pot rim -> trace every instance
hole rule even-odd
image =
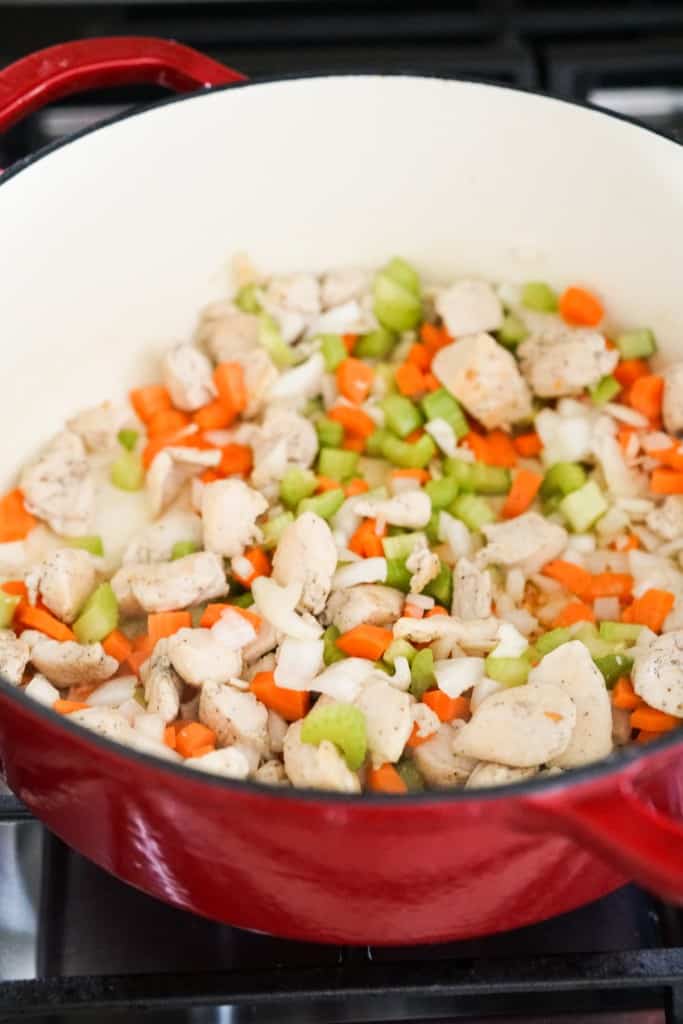
[[[375,793],[347,794],[318,790],[267,786],[258,782],[232,779],[187,768],[181,763],[173,763],[115,742],[74,723],[27,696],[0,675],[0,693],[36,718],[57,727],[106,753],[192,782],[242,794],[325,805],[330,803],[350,807],[408,807],[476,803],[546,794],[621,775],[645,759],[683,744],[683,731],[674,731],[640,748],[633,746],[617,749],[605,759],[555,776],[537,777],[499,787],[446,789],[404,794],[398,801],[395,796]],[[70,145],[97,131],[168,105],[202,99],[213,93],[302,81],[318,82],[333,79],[390,79],[394,78],[448,82],[528,95],[545,102],[577,107],[595,115],[614,119],[680,148],[680,143],[662,131],[618,112],[584,101],[572,100],[522,85],[504,85],[493,81],[469,79],[465,77],[395,71],[388,73],[338,73],[325,75],[297,73],[258,77],[194,92],[175,95],[122,111],[57,140],[12,164],[0,176],[0,188],[24,171],[64,146]]]

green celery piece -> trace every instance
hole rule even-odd
[[[439,524],[440,510],[434,510],[431,515],[428,523],[424,530],[428,540],[433,544],[439,543]]]
[[[592,401],[597,405],[601,405],[612,400],[621,390],[621,386],[617,380],[612,375],[607,375],[589,389],[589,394]]]
[[[343,482],[353,477],[356,472],[359,456],[357,452],[337,448],[327,447],[320,450],[318,461],[318,471],[320,475]]]
[[[509,312],[505,317],[501,326],[496,333],[497,341],[508,348],[514,348],[527,337],[528,331],[521,319],[513,314]]]
[[[253,282],[243,286],[236,294],[234,300],[236,306],[243,312],[251,314],[257,314],[261,312],[262,308],[258,286]]]
[[[437,450],[433,441],[429,435],[425,434],[415,443],[404,442],[388,433],[382,441],[381,453],[391,463],[402,468],[425,468],[435,455]]]
[[[0,628],[5,629],[11,625],[15,611],[21,599],[19,595],[9,595],[0,589]]]
[[[381,325],[388,329],[399,332],[409,330],[417,326],[422,317],[422,303],[420,297],[399,283],[395,279],[385,272],[381,272],[376,275],[373,286],[374,306],[374,311]]]
[[[443,468],[447,477],[451,477],[456,481],[459,491],[464,492],[473,492],[474,463],[457,458],[449,457],[444,462]]]
[[[73,631],[79,643],[84,644],[89,644],[101,641],[118,626],[119,616],[118,602],[110,584],[106,582],[101,584],[94,590],[85,603],[77,619],[73,624]]]
[[[590,529],[595,523],[608,509],[608,504],[602,492],[596,483],[591,480],[578,489],[565,496],[561,502],[559,508],[574,532],[583,533]]]
[[[587,480],[586,472],[580,464],[571,462],[557,462],[550,466],[545,473],[540,490],[542,498],[549,498],[555,495],[565,496],[577,490],[585,484]]]
[[[136,430],[123,428],[118,433],[117,438],[121,446],[128,451],[133,451],[137,443],[139,436],[139,432]]]
[[[112,464],[110,471],[110,478],[113,485],[120,489],[133,492],[141,489],[144,483],[144,468],[140,457],[133,452],[123,450]]]
[[[391,643],[382,656],[384,661],[390,666],[394,666],[396,659],[400,657],[404,657],[411,664],[418,652],[408,641],[401,639],[396,639]]]
[[[430,498],[433,509],[438,511],[447,508],[455,499],[458,493],[458,484],[454,477],[446,476],[440,479],[432,479],[426,483],[424,489]]]
[[[325,416],[321,416],[317,420],[315,424],[317,434],[320,447],[327,447],[338,448],[342,445],[344,438],[344,429],[342,424]]]
[[[434,598],[438,603],[447,608],[450,608],[452,597],[453,585],[452,570],[443,562],[441,562],[439,574],[424,587],[423,593]]]
[[[507,493],[511,486],[511,475],[509,469],[489,465],[476,461],[472,466],[471,484],[474,491],[478,493],[494,495]]]
[[[542,501],[542,512],[544,516],[549,517],[558,511],[562,496],[558,494],[556,494]]]
[[[405,563],[405,559],[387,559],[387,574],[385,582],[387,586],[397,589],[405,593],[410,589],[411,574],[406,567]]]
[[[381,405],[385,415],[385,427],[399,437],[404,438],[423,425],[423,418],[418,407],[407,397],[400,395],[391,395],[384,399]]]
[[[354,355],[359,358],[367,358],[384,359],[391,353],[397,342],[397,337],[395,333],[383,327],[379,327],[378,329],[362,336],[357,342],[354,348]]]
[[[381,387],[376,392],[385,396],[398,393],[398,390],[395,378],[396,365],[389,363],[378,363],[375,367],[375,377],[381,381]]]
[[[494,522],[496,517],[487,501],[479,496],[471,494],[462,494],[457,496],[449,510],[454,516],[462,521],[471,531],[480,531],[482,526]]]
[[[313,494],[317,485],[316,475],[311,471],[297,467],[290,467],[285,473],[280,483],[279,493],[281,501],[290,509],[295,509],[303,499]]]
[[[314,707],[303,720],[300,734],[302,742],[317,745],[326,740],[333,742],[342,752],[351,771],[357,771],[361,766],[365,758],[367,747],[367,738],[364,714],[356,706],[342,702],[319,707]]]
[[[176,560],[191,554],[195,553],[200,550],[200,546],[195,541],[179,541],[173,545],[171,553],[171,560]]]
[[[265,546],[268,550],[275,548],[282,534],[288,525],[294,521],[294,515],[289,510],[265,522],[262,527],[263,541]]]
[[[540,282],[534,281],[525,283],[522,289],[521,299],[524,306],[528,308],[536,311],[549,313],[556,312],[558,308],[558,299],[557,294],[546,282]]]
[[[421,407],[427,421],[438,419],[443,419],[451,425],[458,439],[464,437],[470,429],[460,404],[445,388],[440,388],[425,395],[421,402]]]
[[[384,267],[382,272],[386,274],[404,288],[418,297],[421,293],[421,285],[419,276],[416,270],[406,261],[399,257],[395,257]]]
[[[340,488],[335,490],[331,490],[315,496],[304,498],[299,504],[297,508],[297,516],[309,511],[314,513],[325,519],[330,519],[339,509],[345,500],[344,491]]]
[[[259,342],[268,353],[274,363],[280,370],[295,365],[298,361],[297,355],[284,341],[280,329],[274,319],[268,313],[260,313],[259,318]]]
[[[572,639],[572,635],[569,629],[564,627],[560,627],[549,631],[539,636],[535,642],[535,646],[539,653],[544,656]]]
[[[330,665],[347,657],[345,653],[337,646],[336,642],[341,634],[340,630],[334,625],[330,625],[325,631],[323,635],[323,660],[325,665]]]
[[[83,549],[96,556],[104,556],[104,549],[102,539],[99,535],[84,535],[80,537],[72,537],[64,539],[66,544],[70,547]]]
[[[320,416],[323,411],[323,407],[322,400],[318,397],[314,398],[309,398],[306,402],[301,411],[302,415],[307,418],[314,419]]]
[[[254,599],[251,590],[242,594],[230,597],[228,603],[241,608],[250,608],[254,603]]]
[[[436,685],[436,680],[434,674],[434,657],[431,648],[425,648],[417,652],[411,664],[411,677],[410,692],[416,699],[420,700],[425,692]]]
[[[657,348],[653,332],[647,328],[641,328],[622,333],[617,337],[616,342],[622,359],[627,360],[638,358],[647,358],[654,354]]]
[[[612,653],[606,655],[593,657],[594,662],[604,677],[607,687],[611,688],[621,676],[628,676],[633,666],[634,659],[626,653]]]
[[[423,534],[419,533],[404,533],[400,534],[396,534],[383,538],[382,543],[384,554],[387,559],[404,560],[408,558],[416,544],[418,543]]]
[[[599,626],[599,633],[602,639],[613,645],[618,644],[632,645],[636,643],[643,626],[635,624],[607,621],[602,621]]]
[[[572,634],[572,639],[581,641],[588,649],[593,658],[605,656],[613,653],[613,646],[609,644],[601,638],[597,627],[591,623],[584,623],[575,630]]]
[[[531,667],[531,662],[527,652],[518,657],[494,657],[490,655],[485,659],[485,671],[487,676],[507,687],[523,685],[527,680]]]
[[[349,355],[340,334],[321,334],[321,350],[327,372],[334,372],[337,368]]]
[[[366,439],[366,454],[370,457],[377,458],[382,456],[382,447],[387,438],[392,436],[389,431],[378,428]]]
[[[396,769],[410,792],[419,792],[424,790],[425,784],[423,779],[416,765],[412,759],[408,758],[400,760],[396,765]]]

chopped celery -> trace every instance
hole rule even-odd
[[[594,658],[604,656],[613,653],[613,647],[602,639],[599,634],[597,627],[591,623],[582,623],[572,634],[572,640],[578,640],[584,644]]]
[[[302,415],[308,418],[314,419],[320,415],[323,411],[323,407],[322,400],[318,397],[314,398],[309,398],[306,402],[302,409]]]
[[[268,549],[275,548],[282,534],[288,525],[294,521],[294,516],[291,512],[287,511],[265,522],[261,528],[262,530],[264,546]]]
[[[310,496],[316,490],[317,482],[315,474],[309,470],[298,467],[290,467],[285,473],[280,483],[279,491],[280,499],[288,508],[295,509],[301,500]]]
[[[418,408],[409,398],[399,395],[392,395],[383,400],[382,406],[385,416],[385,427],[401,438],[405,437],[423,425],[423,418]]]
[[[546,283],[534,281],[525,283],[522,289],[521,297],[522,303],[525,307],[536,311],[550,313],[557,311],[558,307],[558,300],[556,292]]]
[[[483,498],[470,494],[464,494],[457,496],[450,508],[450,512],[464,523],[471,531],[479,531],[482,526],[494,522],[496,517],[487,501]]]
[[[392,587],[406,593],[410,590],[411,574],[406,567],[405,563],[405,559],[393,559],[387,559],[387,574],[385,582],[387,586]]]
[[[323,635],[323,660],[325,665],[330,665],[347,657],[345,653],[337,646],[336,642],[341,634],[340,630],[334,625],[330,625],[325,631]]]
[[[511,485],[511,475],[509,469],[488,465],[479,461],[472,464],[471,475],[471,484],[474,491],[480,493],[493,495],[507,493]]]
[[[612,400],[621,390],[621,386],[614,376],[609,375],[604,377],[589,389],[589,394],[592,401],[597,405],[601,405]]]
[[[366,445],[366,454],[370,457],[376,458],[382,456],[382,447],[386,439],[392,436],[389,431],[379,428],[367,438]]]
[[[274,319],[268,313],[260,313],[259,318],[259,342],[268,353],[274,363],[280,370],[295,365],[298,361],[296,353],[285,343],[279,327]]]
[[[99,535],[84,535],[79,537],[73,537],[65,539],[65,543],[71,547],[83,549],[96,556],[104,556],[104,549],[102,539]]]
[[[373,664],[376,670],[382,672],[386,675],[391,675],[391,671],[388,665],[383,661],[374,661]]]
[[[348,356],[348,352],[340,335],[332,333],[321,335],[321,350],[327,372],[334,372],[337,368]]]
[[[435,509],[431,515],[428,523],[424,530],[428,539],[432,544],[436,544],[440,542],[439,531],[439,525],[440,511]]]
[[[544,516],[549,517],[558,511],[562,496],[561,494],[555,494],[547,498],[542,501],[542,512]]]
[[[12,621],[16,609],[21,599],[19,595],[9,595],[0,589],[0,628],[5,629],[9,627]]]
[[[459,491],[473,492],[473,469],[474,463],[453,457],[449,457],[444,461],[443,468],[447,476],[452,478],[456,481]]]
[[[434,457],[437,451],[436,446],[430,436],[426,433],[415,443],[403,441],[388,433],[382,440],[381,451],[382,455],[393,464],[403,468],[424,468]]]
[[[607,621],[602,621],[599,626],[599,633],[602,639],[611,644],[623,644],[630,645],[636,643],[643,626],[635,624]]]
[[[462,438],[468,433],[470,428],[460,405],[454,397],[444,388],[440,388],[425,395],[420,404],[426,420],[443,419],[451,425],[458,439]]]
[[[432,479],[426,483],[424,489],[430,498],[434,510],[439,510],[447,508],[454,500],[458,492],[458,485],[454,477],[446,476],[440,479]]]
[[[431,648],[424,648],[417,653],[413,659],[411,666],[411,678],[410,691],[414,697],[419,700],[426,691],[436,685],[436,680],[434,674],[434,657]]]
[[[487,676],[507,687],[519,686],[526,683],[531,667],[531,662],[526,652],[519,657],[493,657],[489,655],[485,661],[485,671]]]
[[[438,603],[450,609],[452,597],[453,585],[452,570],[442,561],[440,567],[439,574],[423,588],[423,594],[433,597]]]
[[[234,596],[231,596],[228,603],[243,608],[250,608],[254,603],[252,592],[248,591],[242,594]]]
[[[385,537],[382,541],[385,558],[397,560],[400,559],[405,560],[410,554],[422,535],[421,533],[404,533],[406,532]]]
[[[416,270],[406,261],[399,257],[395,257],[384,267],[382,272],[389,276],[390,278],[415,295],[419,296],[421,292],[420,278]]]
[[[359,456],[357,452],[337,448],[327,447],[320,451],[318,462],[318,472],[322,475],[336,480],[343,481],[350,479],[356,472]]]
[[[133,451],[139,438],[139,431],[132,429],[121,429],[118,433],[117,438],[121,446],[128,451]]]
[[[602,492],[596,483],[592,480],[562,499],[559,507],[574,532],[583,533],[590,529],[594,524],[607,510],[608,504]]]
[[[412,759],[407,758],[400,761],[396,764],[396,769],[406,786],[409,792],[419,792],[425,789],[424,781],[416,765]]]
[[[73,631],[79,643],[84,644],[94,643],[102,640],[117,627],[119,616],[118,603],[111,585],[107,582],[99,585],[88,598],[73,626]]]
[[[340,702],[323,706],[315,706],[303,720],[300,735],[302,742],[317,745],[324,740],[330,741],[340,748],[345,757],[349,770],[356,771],[362,766],[366,754],[367,742],[365,719],[361,710],[353,705]]]
[[[550,466],[544,476],[540,491],[542,497],[548,498],[557,494],[564,496],[582,487],[586,482],[587,478],[586,473],[582,466],[577,463],[569,462],[557,462]]]
[[[422,303],[420,297],[411,290],[405,287],[385,271],[379,273],[375,278],[373,287],[374,303],[374,311],[381,325],[391,330],[401,332],[416,327],[422,316]]]
[[[120,489],[128,491],[137,491],[141,489],[144,483],[144,470],[142,462],[139,456],[133,452],[123,450],[111,465],[110,478],[113,485]]]
[[[253,282],[243,286],[236,294],[234,300],[236,306],[243,312],[251,314],[256,314],[261,312],[262,307],[260,299],[258,286]]]
[[[560,627],[549,631],[539,636],[535,642],[535,646],[538,652],[544,656],[572,639],[572,635],[569,629],[564,627]]]
[[[354,355],[360,358],[368,358],[383,359],[390,354],[397,342],[397,337],[395,333],[383,327],[379,327],[378,329],[362,336],[357,342],[354,348]]]
[[[344,429],[342,424],[325,416],[320,416],[315,423],[319,444],[322,447],[328,447],[339,448],[343,442],[344,438]]]
[[[391,643],[382,656],[384,661],[389,665],[393,666],[397,658],[402,657],[411,663],[417,654],[417,650],[408,641],[401,639],[396,639]]]
[[[647,328],[642,328],[622,333],[616,338],[616,343],[621,355],[622,359],[628,360],[638,358],[647,358],[656,352],[656,344],[653,332]]]
[[[331,518],[339,509],[343,503],[345,497],[341,486],[339,489],[331,490],[315,496],[305,498],[298,504],[297,511],[298,515],[308,511],[312,512],[325,519]]]
[[[397,387],[395,377],[395,365],[387,363],[378,363],[375,367],[375,379],[380,381],[381,383],[377,391],[378,395],[387,395],[397,393]]]
[[[629,655],[622,653],[613,653],[601,656],[594,656],[594,662],[602,674],[608,687],[613,686],[620,677],[629,675],[632,668],[634,659]]]
[[[509,312],[505,317],[501,326],[496,333],[497,340],[503,345],[509,348],[514,348],[526,337],[528,333],[527,329],[520,318]]]
[[[180,541],[175,543],[172,548],[171,555],[171,560],[176,560],[191,554],[195,553],[200,550],[200,546],[194,541],[189,540],[187,541]]]

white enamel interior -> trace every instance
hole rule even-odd
[[[153,375],[150,354],[190,333],[198,309],[209,299],[226,293],[231,255],[245,249],[262,268],[282,269],[377,263],[399,253],[438,277],[465,272],[510,279],[536,278],[589,284],[602,294],[610,311],[626,323],[652,325],[668,355],[680,351],[681,254],[683,235],[683,148],[611,117],[549,99],[490,86],[421,78],[334,77],[258,85],[205,94],[139,114],[64,146],[0,185],[0,334],[4,383],[0,419],[4,440],[0,474],[6,484],[22,461],[75,411]]]

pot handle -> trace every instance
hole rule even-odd
[[[38,51],[0,70],[0,132],[36,110],[60,98],[89,89],[135,84],[157,84],[179,92],[228,84],[245,80],[245,76],[186,46],[167,40],[133,36],[96,38],[61,44]]]
[[[526,808],[540,824],[547,826],[551,820],[556,830],[567,832],[607,860],[626,876],[663,898],[683,906],[683,823],[656,808],[647,797],[637,790],[631,778],[625,777],[618,786],[596,796],[568,800],[566,791],[558,798],[531,798],[525,801]]]

